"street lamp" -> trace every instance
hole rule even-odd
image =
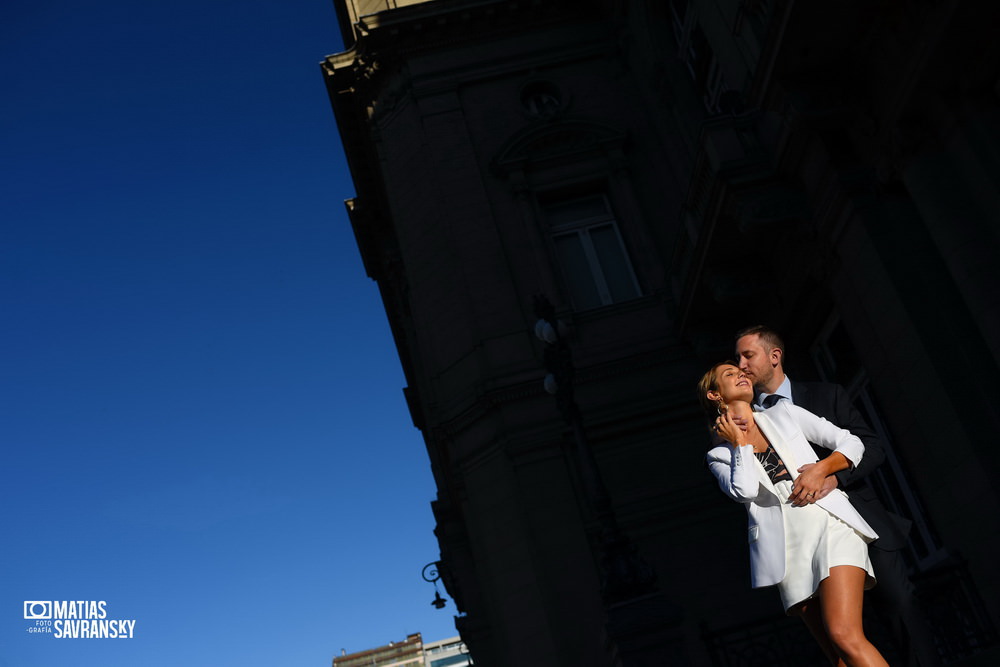
[[[435,598],[430,604],[437,609],[443,609],[446,605],[446,599],[441,596],[436,584],[441,578],[439,571],[440,561],[426,564],[422,570],[422,578],[426,581],[435,585]]]

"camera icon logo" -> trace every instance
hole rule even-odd
[[[51,601],[24,601],[24,618],[31,620],[42,620],[51,619],[52,615],[52,605]]]

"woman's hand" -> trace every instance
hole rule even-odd
[[[741,428],[733,419],[729,413],[725,412],[716,419],[715,426],[715,430],[718,435],[728,441],[732,446],[737,447],[742,446],[746,444],[746,437],[745,428]]]

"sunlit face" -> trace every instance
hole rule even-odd
[[[760,339],[759,334],[750,334],[737,339],[736,352],[738,358],[739,368],[745,372],[755,386],[760,389],[772,391],[777,388],[770,386],[775,374],[775,367],[779,358],[776,354],[780,354],[776,348],[768,350]]]
[[[753,386],[746,373],[736,366],[729,364],[725,364],[718,367],[716,374],[716,388],[708,392],[707,397],[712,401],[717,401],[720,397],[724,403],[728,404],[734,401],[740,401],[751,402],[753,397]]]

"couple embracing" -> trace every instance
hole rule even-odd
[[[842,387],[825,383],[792,383],[783,372],[784,345],[776,333],[764,327],[753,327],[737,334],[737,363],[725,362],[713,366],[700,381],[697,394],[709,414],[716,444],[707,454],[708,465],[725,495],[747,507],[752,587],[777,585],[785,612],[802,618],[832,664],[852,666],[888,665],[865,635],[862,623],[864,591],[875,586],[877,575],[896,619],[896,633],[909,664],[934,665],[940,662],[913,601],[913,593],[898,552],[905,542],[905,527],[899,518],[888,514],[862,479],[885,459],[881,441],[855,410]]]

